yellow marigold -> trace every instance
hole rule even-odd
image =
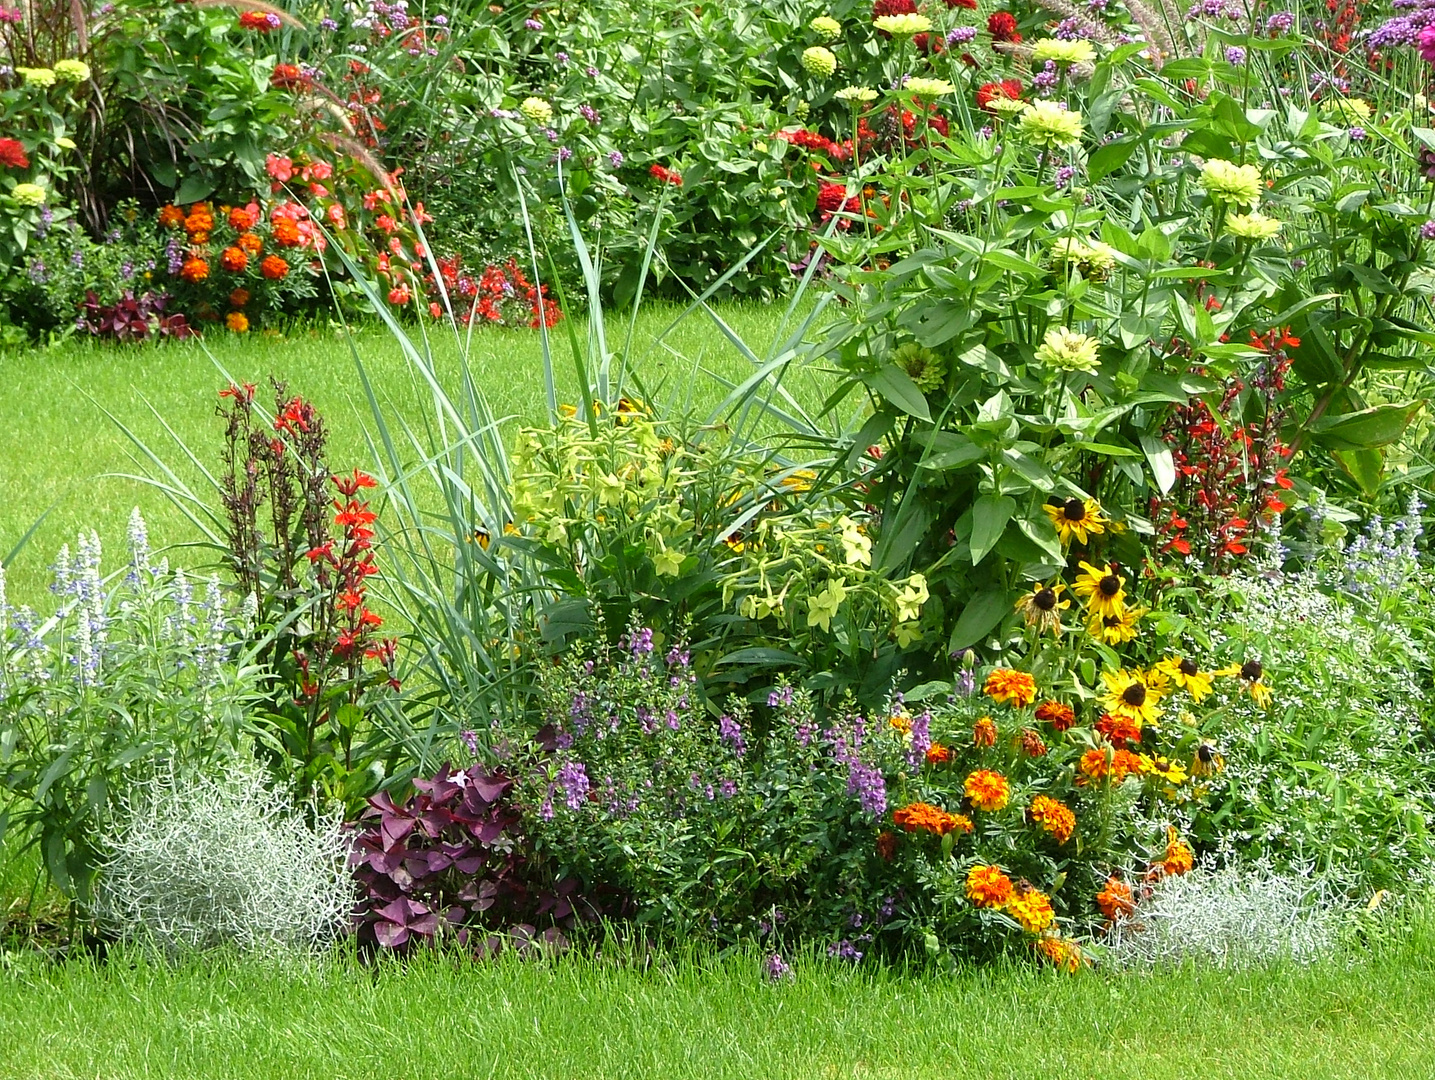
[[[976,809],[989,812],[998,811],[1006,807],[1010,798],[1010,782],[1002,775],[990,770],[981,769],[969,774],[965,781],[964,788],[965,793]]]
[[[989,673],[984,686],[984,692],[996,702],[1009,704],[1019,707],[1024,707],[1033,703],[1036,696],[1036,686],[1033,676],[1028,673],[1012,669],[999,668]]]
[[[969,870],[966,880],[966,895],[976,907],[999,909],[1011,901],[1015,891],[1012,881],[997,865],[976,865]]]
[[[1080,946],[1074,941],[1055,935],[1043,935],[1036,943],[1037,952],[1053,964],[1056,968],[1069,974],[1074,974],[1086,964],[1086,958]]]
[[[1055,838],[1060,843],[1064,843],[1073,835],[1075,827],[1075,815],[1068,807],[1056,800],[1044,795],[1038,795],[1033,800],[1028,810],[1028,814],[1033,823]]]
[[[1054,913],[1048,896],[1037,889],[1027,888],[1013,896],[1007,903],[1006,912],[1021,925],[1026,932],[1037,934],[1047,929],[1054,922]]]
[[[236,311],[228,313],[226,317],[226,323],[227,327],[231,332],[240,333],[248,331],[249,327],[249,322],[246,316],[241,312]]]
[[[1178,876],[1190,872],[1194,866],[1194,855],[1191,848],[1181,839],[1175,828],[1167,826],[1168,844],[1163,858],[1158,864],[1160,871],[1167,875]]]

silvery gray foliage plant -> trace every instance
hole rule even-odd
[[[355,905],[354,883],[346,868],[350,842],[338,808],[308,815],[268,782],[256,764],[237,758],[212,775],[194,772],[156,776],[126,800],[106,847],[111,852],[98,882],[98,913],[102,923],[126,939],[156,945],[169,955],[230,944],[246,952],[317,949],[335,940],[346,929]]]
[[[1337,893],[1325,879],[1274,870],[1268,866],[1234,864],[1214,870],[1199,867],[1184,875],[1164,877],[1136,896],[1134,913],[1117,921],[1109,932],[1108,958],[1114,967],[1131,968],[1173,966],[1193,961],[1226,968],[1282,961],[1309,963],[1328,956],[1337,945],[1341,913]]]
[[[12,852],[25,844],[38,844],[50,879],[66,894],[86,901],[111,811],[132,787],[162,769],[205,764],[233,751],[246,727],[248,710],[258,699],[259,672],[244,646],[253,617],[226,598],[215,578],[197,588],[188,575],[152,558],[145,522],[136,511],[129,522],[129,564],[108,575],[102,569],[101,541],[93,531],[78,537],[75,553],[64,547],[54,567],[56,606],[48,617],[6,602],[0,567],[0,790],[5,793]]]

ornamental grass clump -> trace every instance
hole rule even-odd
[[[109,854],[102,871],[96,911],[103,925],[126,940],[153,945],[172,957],[191,950],[231,945],[249,953],[280,949],[317,950],[346,932],[355,902],[355,887],[346,867],[350,844],[338,810],[296,808],[254,763],[236,758],[215,771],[160,774],[126,798],[106,844]]]

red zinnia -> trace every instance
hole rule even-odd
[[[872,19],[887,16],[905,14],[915,14],[917,10],[915,0],[875,0],[872,11]]]
[[[18,140],[11,138],[0,138],[0,166],[15,168],[27,168],[30,163],[23,146]]]
[[[655,163],[651,167],[649,171],[651,176],[658,181],[682,187],[683,179],[680,173]]]
[[[1013,100],[1019,100],[1023,92],[1023,86],[1019,80],[1011,79],[983,84],[978,90],[976,96],[977,106],[981,109],[990,111],[989,107],[992,101],[1001,98]]]
[[[1005,11],[998,11],[991,14],[988,20],[987,28],[994,41],[1001,42],[1019,43],[1023,39],[1017,31],[1017,21],[1013,15]]]

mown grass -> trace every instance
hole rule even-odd
[[[203,343],[171,343],[155,347],[105,347],[82,341],[0,359],[6,390],[0,405],[0,559],[48,508],[53,508],[8,572],[11,602],[41,603],[55,551],[82,529],[96,528],[108,550],[120,551],[130,508],[139,505],[158,545],[194,540],[194,529],[160,492],[110,474],[136,472],[132,443],[107,412],[178,464],[183,457],[166,434],[161,419],[208,464],[217,461],[222,429],[214,413],[217,391],[223,384],[216,361],[238,381],[263,384],[271,374],[318,405],[331,430],[331,464],[342,470],[371,461],[364,433],[370,413],[342,330],[314,330],[283,336],[213,335]],[[753,370],[704,313],[695,312],[659,341],[682,309],[656,303],[643,309],[637,324],[634,368],[660,402],[702,409],[716,405],[727,393],[721,379],[740,380]],[[541,341],[534,331],[485,329],[474,332],[468,361],[494,412],[517,423],[542,421],[546,409]],[[393,412],[412,421],[431,408],[429,390],[418,383],[392,337],[383,328],[367,328],[354,335],[356,351]],[[783,308],[729,305],[719,308],[722,318],[761,355],[777,330]],[[440,376],[456,387],[462,353],[454,336],[436,333],[431,341]],[[552,339],[560,394],[573,395],[577,380],[563,327]],[[608,348],[620,347],[628,319],[613,318]],[[818,401],[818,390],[797,388],[807,401]],[[195,469],[179,469],[188,482],[199,480]]]
[[[1426,1080],[1435,1073],[1435,1040],[1427,1021],[1435,1002],[1435,923],[1426,917],[1409,936],[1345,963],[1336,958],[1311,968],[1282,966],[1237,972],[1191,969],[1142,976],[1087,973],[1070,977],[1027,966],[917,975],[799,960],[794,980],[778,987],[762,984],[757,957],[669,961],[647,970],[584,959],[477,963],[431,956],[369,970],[346,960],[300,965],[213,957],[169,968],[122,954],[103,964],[50,964],[33,953],[10,958],[0,1003],[0,1076],[51,1080],[180,1077],[190,1080],[525,1077],[580,1078],[956,1078],[1043,1077],[1159,1080],[1382,1077]]]

